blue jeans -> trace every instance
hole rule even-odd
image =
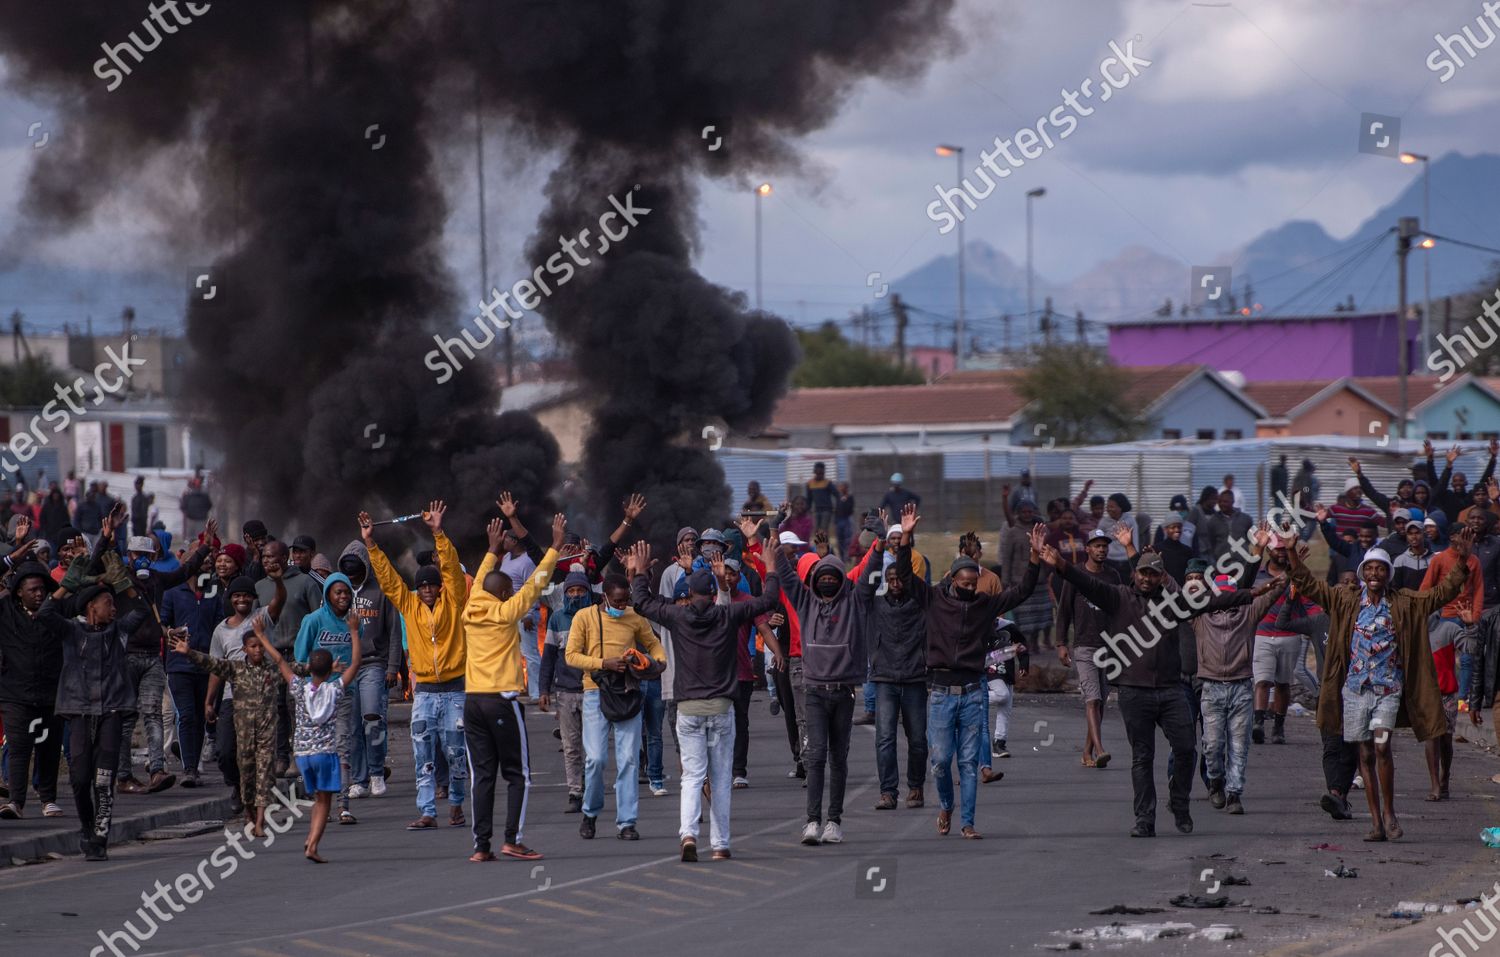
[[[698,836],[701,811],[703,781],[707,778],[711,784],[710,821],[710,839],[713,850],[724,850],[730,848],[730,811],[733,782],[732,766],[736,734],[733,709],[723,714],[704,716],[677,715],[677,734],[681,749],[683,771],[680,810],[679,838]]]
[[[841,517],[835,519],[836,538],[838,547],[838,557],[843,561],[849,554],[850,546],[854,538],[854,525],[852,517]]]
[[[863,687],[863,707],[866,714],[875,714],[877,710],[877,694],[876,683],[872,680],[865,680]]]
[[[1225,781],[1224,790],[1234,794],[1243,794],[1246,768],[1250,746],[1253,709],[1253,679],[1248,678],[1237,681],[1204,680],[1202,688],[1203,744],[1210,781]]]
[[[979,760],[987,722],[987,690],[982,682],[971,690],[960,695],[952,695],[942,688],[928,689],[928,744],[934,780],[942,809],[952,811],[954,799],[951,765],[956,753],[960,777],[961,827],[974,825]]]
[[[539,696],[539,681],[541,665],[541,658],[537,641],[538,634],[533,624],[533,629],[528,631],[523,627],[520,632],[520,641],[521,651],[526,665],[528,698],[534,699]]]
[[[662,731],[665,706],[661,696],[661,681],[657,679],[640,681],[640,686],[643,693],[643,704],[641,718],[647,757],[647,777],[652,787],[664,786],[663,751],[663,738]]]
[[[411,732],[417,780],[417,805],[422,816],[435,817],[435,755],[440,744],[449,768],[448,799],[450,806],[461,806],[464,802],[468,768],[462,723],[465,695],[463,691],[423,692],[418,684],[414,692],[411,716]]]
[[[378,661],[369,666],[362,666],[349,693],[356,708],[353,719],[354,727],[350,750],[351,783],[368,786],[371,774],[382,774],[388,748],[387,727],[388,699],[384,666]]]
[[[608,758],[610,732],[613,731],[616,767],[615,789],[617,810],[616,823],[619,829],[636,824],[638,812],[638,760],[642,731],[641,714],[625,722],[612,723],[605,719],[600,708],[598,690],[586,690],[583,695],[584,789],[582,813],[590,817],[598,817],[603,806],[604,792],[604,773]]]
[[[924,786],[928,756],[927,729],[927,689],[923,681],[905,682],[876,682],[876,752],[878,775],[881,794],[898,795],[899,771],[897,756],[897,725],[899,720],[907,741],[907,787],[919,790]]]

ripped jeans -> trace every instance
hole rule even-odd
[[[434,764],[437,746],[441,745],[449,767],[448,801],[451,806],[460,806],[464,802],[468,773],[463,726],[464,692],[460,681],[448,683],[459,685],[458,690],[424,691],[422,684],[415,684],[410,725],[417,784],[417,804],[422,816],[436,817]]]

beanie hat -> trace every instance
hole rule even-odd
[[[696,595],[715,595],[718,590],[714,575],[706,569],[699,569],[688,576],[690,591]]]
[[[1203,574],[1211,567],[1209,562],[1200,558],[1189,559],[1184,573],[1189,574]]]
[[[570,571],[566,576],[564,580],[564,590],[576,587],[590,588],[587,576],[583,571]]]
[[[954,575],[961,570],[970,569],[977,571],[979,570],[979,566],[977,562],[966,556],[960,556],[953,561],[950,567],[950,575]]]
[[[690,597],[691,592],[689,576],[684,575],[678,579],[673,591],[673,598],[674,600]]]
[[[415,585],[419,588],[425,585],[441,585],[442,581],[442,576],[440,571],[436,565],[424,565],[418,569],[415,578]]]
[[[247,593],[253,595],[256,593],[255,584],[253,580],[246,576],[238,576],[231,583],[228,592],[230,596],[240,593]]]
[[[1220,574],[1215,576],[1215,584],[1220,592],[1234,592],[1238,590],[1234,579],[1230,576],[1226,574]]]
[[[316,553],[312,559],[310,565],[312,571],[321,573],[326,575],[331,574],[333,570],[329,558],[325,555],[321,553]]]
[[[14,592],[23,580],[30,577],[41,577],[51,582],[51,576],[46,566],[39,562],[27,560],[20,563],[15,569],[10,578],[9,588]]]
[[[247,551],[243,545],[236,543],[230,543],[222,547],[221,552],[234,560],[238,568],[243,569],[246,563]]]

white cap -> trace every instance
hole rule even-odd
[[[1347,492],[1360,487],[1361,484],[1358,477],[1352,476],[1346,480],[1344,487],[1344,491]]]
[[[778,540],[781,545],[793,545],[800,546],[808,544],[798,537],[795,532],[785,531],[779,534]]]
[[[1361,571],[1365,563],[1376,561],[1383,563],[1387,568],[1388,574],[1393,572],[1393,565],[1389,555],[1383,548],[1375,547],[1366,551],[1359,564]]]
[[[899,537],[902,533],[902,527],[898,524],[892,524],[887,530],[885,534],[885,538]]]
[[[127,540],[127,551],[134,552],[154,553],[156,549],[155,541],[149,536],[130,536]]]

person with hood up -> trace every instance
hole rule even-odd
[[[567,793],[566,814],[578,813],[582,811],[584,757],[582,727],[583,674],[562,660],[573,617],[594,605],[595,598],[586,572],[575,566],[567,575],[563,584],[561,604],[555,603],[546,623],[546,634],[539,685],[541,710],[545,712],[555,708],[563,751]]]
[[[841,822],[856,690],[862,687],[868,670],[865,642],[868,631],[866,606],[860,602],[840,560],[832,554],[816,560],[811,572],[811,587],[805,586],[791,560],[776,560],[774,570],[788,604],[800,622],[803,692],[798,708],[805,716],[805,733],[802,760],[807,776],[806,822],[800,834],[803,845],[842,842]],[[825,769],[829,772],[827,820],[823,820]]]
[[[329,576],[324,585],[323,601],[319,608],[304,618],[294,643],[293,658],[297,665],[304,667],[309,663],[312,653],[320,649],[326,650],[332,655],[335,667],[342,670],[354,662],[354,646],[361,643],[359,635],[353,634],[349,627],[349,620],[359,620],[354,607],[354,588],[349,578],[340,572]],[[358,823],[349,808],[351,777],[351,753],[355,727],[355,703],[352,689],[358,674],[356,670],[345,683],[344,693],[339,695],[334,727],[341,782],[338,800],[340,825],[350,825]],[[360,666],[362,670],[363,660],[361,647]]]
[[[514,589],[511,575],[501,567],[509,534],[500,518],[492,519],[487,528],[488,548],[475,577],[479,587],[472,590],[464,609],[466,664],[464,722],[466,746],[472,774],[474,851],[469,861],[479,863],[496,860],[491,848],[493,809],[497,776],[505,778],[508,787],[502,856],[533,862],[543,856],[522,842],[531,778],[524,708],[519,696],[528,690],[520,644],[532,638],[523,635],[520,624],[552,577],[566,533],[566,519],[560,512],[553,517],[551,545],[520,590]]]
[[[388,738],[388,689],[397,683],[400,667],[400,617],[393,605],[384,595],[373,573],[367,548],[357,538],[346,545],[339,558],[339,571],[349,580],[354,592],[354,607],[360,618],[361,667],[348,694],[355,712],[350,749],[349,798],[380,797],[386,793]]]
[[[659,679],[664,723],[673,730],[674,740],[677,714],[673,691],[675,676],[671,634],[669,629],[660,625],[652,625],[666,658],[666,666]],[[679,581],[687,576],[691,569],[682,565],[680,561],[669,564],[665,569],[658,584],[658,595],[672,602]],[[699,551],[699,532],[692,527],[684,526],[678,530],[674,544],[680,557],[685,544],[695,557]],[[648,782],[652,795],[657,797],[667,795],[664,770],[662,779]],[[676,743],[680,756],[680,742]]]
[[[978,592],[979,564],[966,557],[955,559],[945,580],[935,588],[912,575],[910,563],[910,537],[920,520],[915,504],[908,504],[901,514],[902,537],[894,572],[926,614],[926,678],[928,689],[928,748],[940,804],[936,827],[940,836],[949,833],[954,802],[951,761],[957,757],[960,781],[959,799],[961,832],[968,840],[982,837],[974,826],[981,750],[987,747],[988,695],[986,684],[986,657],[995,629],[995,619],[1022,604],[1034,592],[1040,571],[1037,554],[1045,546],[1046,526],[1038,523],[1030,529],[1031,559],[1020,579],[993,596]],[[996,773],[987,780],[998,780],[1002,775]]]
[[[1357,743],[1372,825],[1365,841],[1379,842],[1402,837],[1394,808],[1394,766],[1389,739],[1394,728],[1411,727],[1420,742],[1438,739],[1448,730],[1428,635],[1427,617],[1462,593],[1468,574],[1471,537],[1466,529],[1454,534],[1450,549],[1456,559],[1436,587],[1421,591],[1389,589],[1393,563],[1383,551],[1371,549],[1359,565],[1360,589],[1333,588],[1312,576],[1297,548],[1287,549],[1294,587],[1329,612],[1329,638],[1317,713],[1318,727],[1330,735],[1342,730],[1343,740]]]
[[[715,861],[731,857],[730,818],[736,738],[734,707],[742,654],[747,654],[747,639],[742,630],[777,608],[780,598],[777,578],[769,577],[761,597],[732,601],[726,586],[726,565],[721,555],[713,556],[711,569],[694,571],[688,576],[689,601],[681,606],[651,593],[647,576],[650,561],[649,544],[640,541],[628,553],[627,570],[631,577],[631,597],[640,615],[671,627],[677,656],[673,697],[678,705],[677,725],[683,763],[679,831],[680,857],[683,862],[695,862],[704,780],[709,782],[710,839]],[[778,563],[775,552],[767,552],[767,570],[774,573]]]
[[[9,729],[6,779],[13,783],[9,802],[0,807],[0,819],[12,820],[22,818],[31,779],[34,754],[38,793],[45,817],[60,817],[63,813],[56,801],[63,726],[55,711],[64,648],[37,617],[41,606],[54,585],[45,566],[33,561],[21,561],[7,581],[6,591],[0,594],[0,713]]]
[[[465,576],[453,544],[441,528],[446,503],[434,499],[423,513],[423,520],[433,535],[438,565],[419,567],[414,589],[408,588],[374,540],[372,520],[366,511],[359,514],[360,535],[380,589],[402,617],[407,638],[413,688],[411,727],[419,816],[407,830],[435,829],[436,793],[434,751],[439,745],[445,752],[449,768],[448,781],[449,825],[464,826],[463,806],[467,781],[466,749],[461,725],[464,703],[465,651],[462,610],[467,599]]]

